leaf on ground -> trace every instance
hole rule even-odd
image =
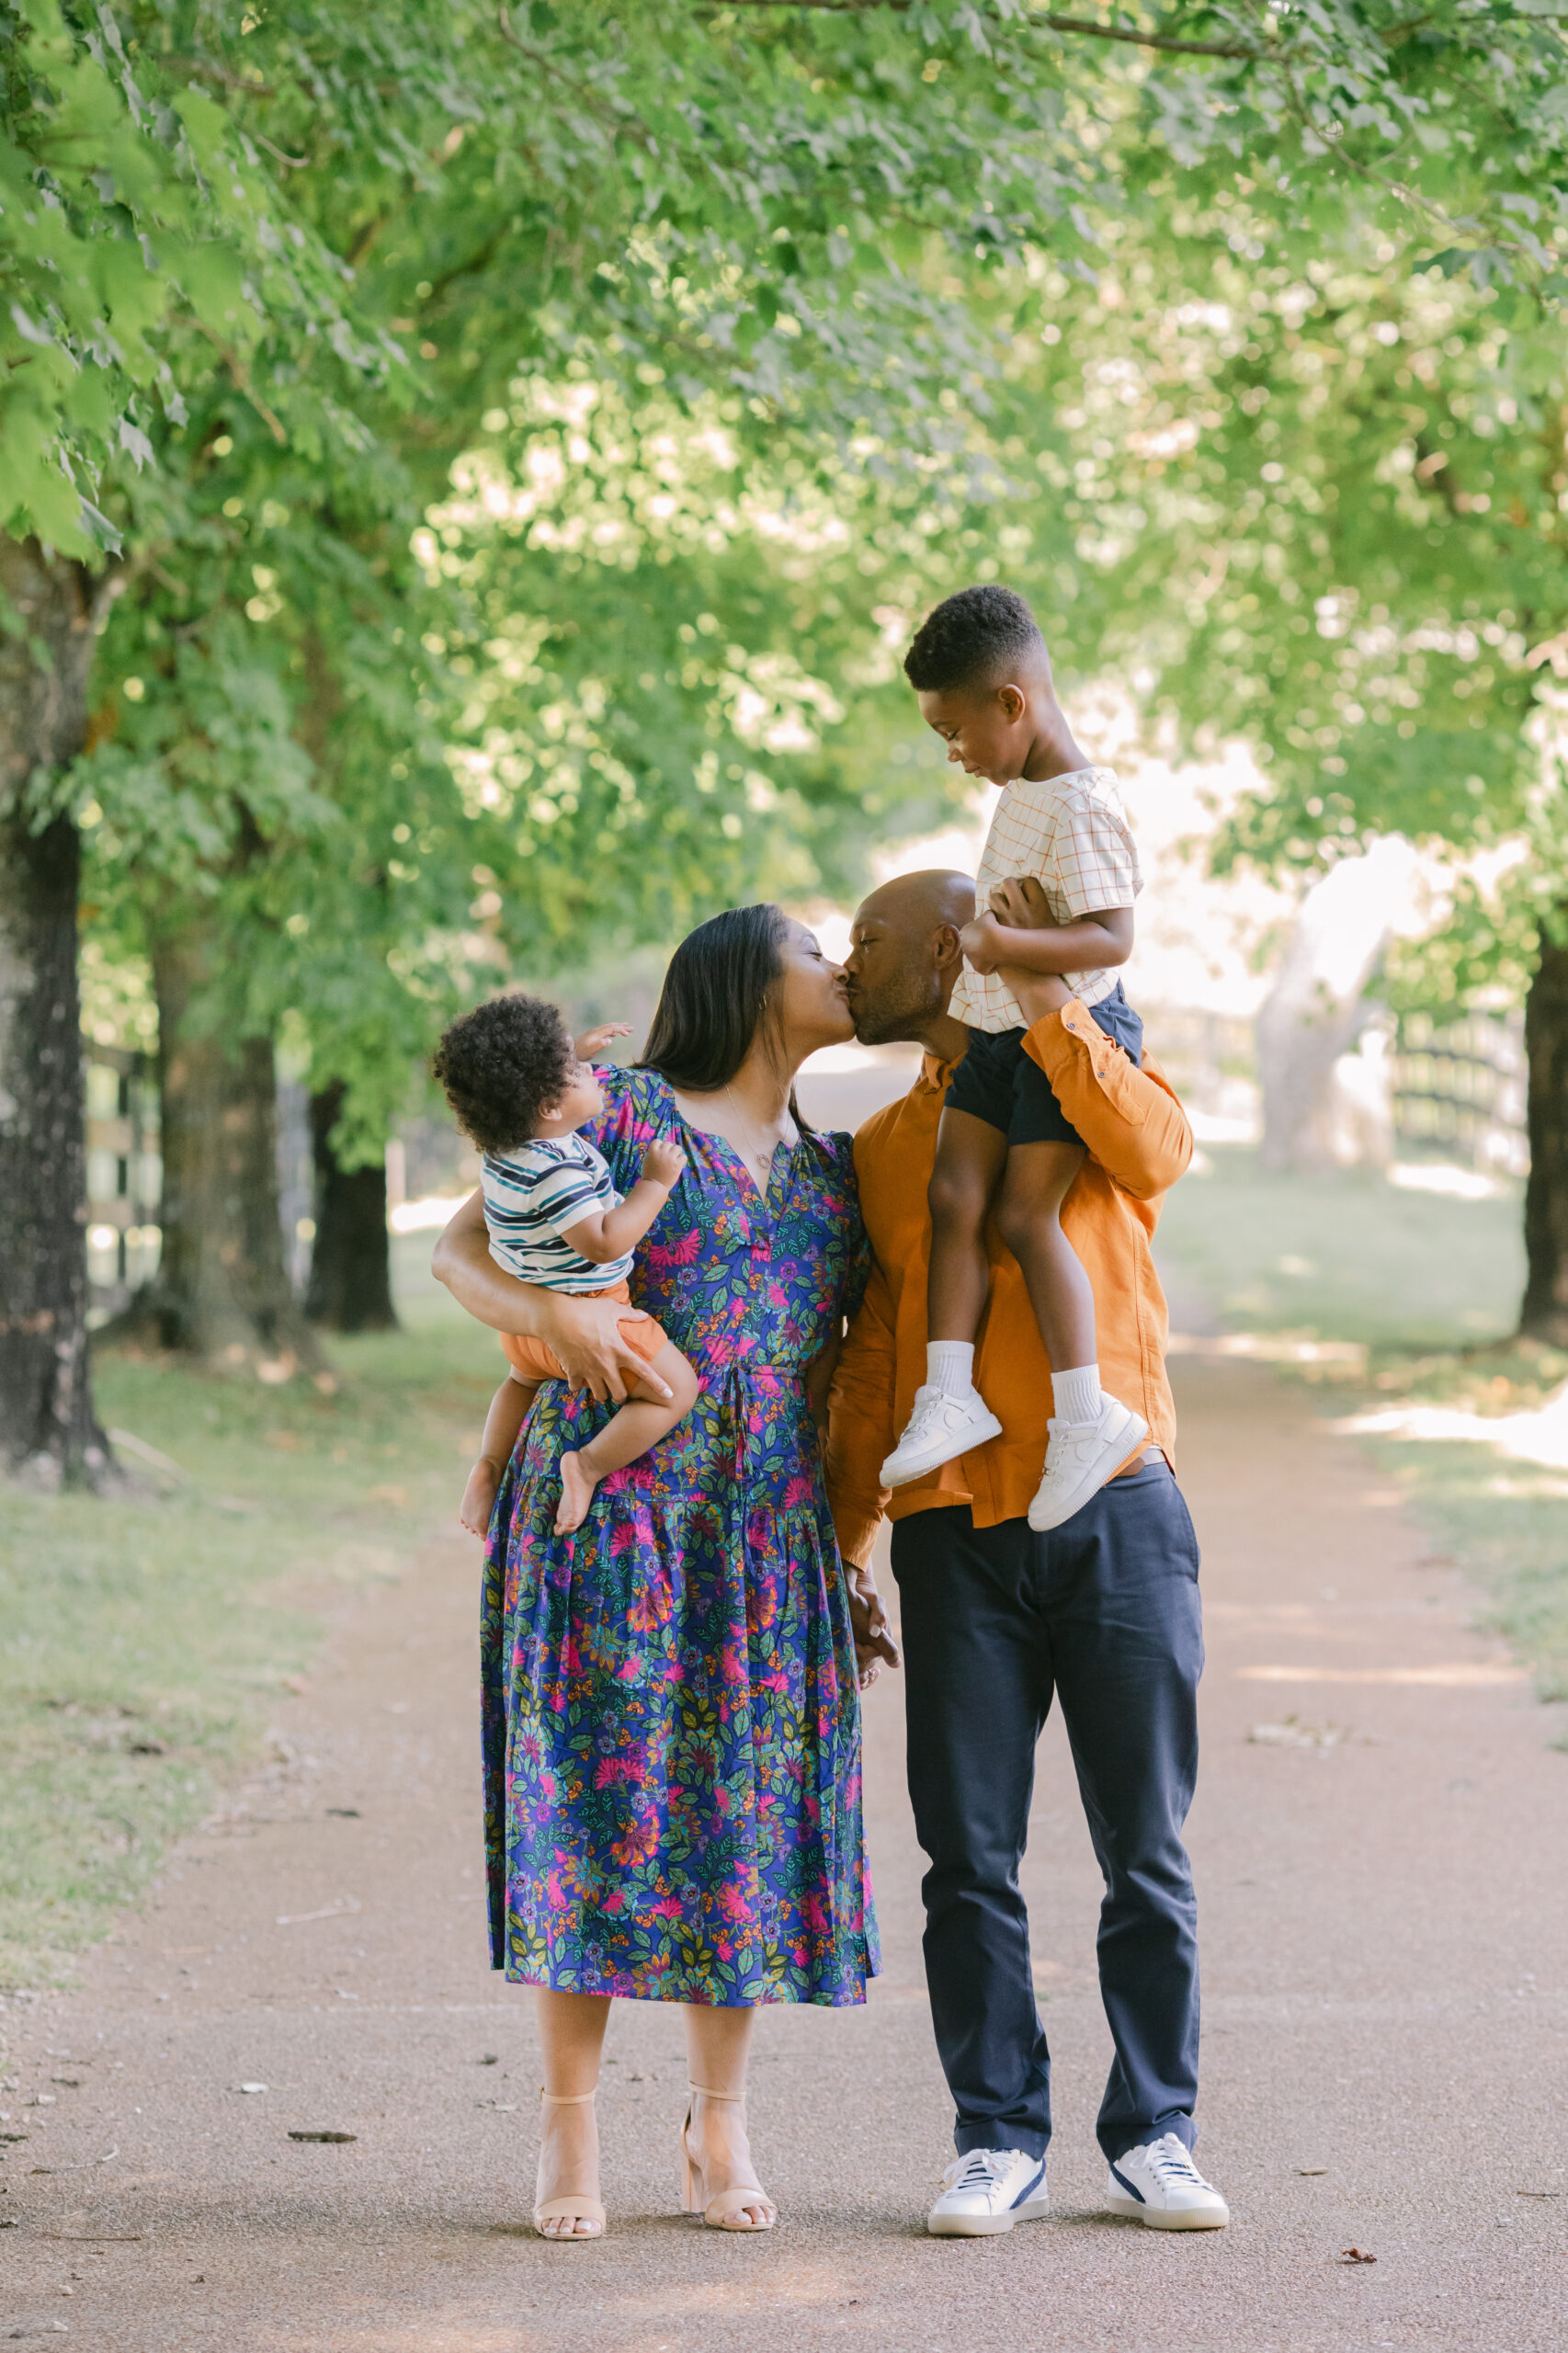
[[[1352,2246],[1343,2251],[1340,2259],[1345,2264],[1374,2264],[1378,2259],[1375,2255]]]
[[[351,2132],[335,2130],[303,2130],[290,2129],[288,2137],[296,2142],[324,2143],[347,2143],[357,2141],[357,2135]]]

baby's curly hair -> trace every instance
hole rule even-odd
[[[1027,601],[1014,591],[994,583],[975,585],[953,594],[932,609],[914,637],[903,662],[905,676],[916,692],[947,692],[996,682],[997,674],[1033,653],[1046,651],[1043,638]]]
[[[533,1136],[542,1107],[560,1097],[574,1058],[573,1040],[555,1006],[520,994],[507,994],[478,1006],[451,1023],[440,1040],[432,1066],[462,1130],[483,1153],[501,1154],[512,1151]]]

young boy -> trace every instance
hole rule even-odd
[[[607,1162],[578,1131],[604,1110],[604,1097],[589,1058],[612,1038],[631,1034],[625,1024],[606,1025],[572,1040],[555,1007],[520,995],[507,995],[479,1006],[449,1026],[433,1065],[460,1125],[483,1153],[482,1191],[492,1256],[522,1280],[582,1296],[611,1297],[628,1302],[632,1248],[653,1225],[687,1165],[679,1144],[666,1137],[649,1145],[638,1182],[623,1200],[614,1188]],[[670,1402],[630,1400],[582,1449],[562,1453],[556,1534],[569,1533],[583,1524],[598,1481],[645,1452],[686,1415],[699,1392],[690,1364],[652,1319],[621,1324],[623,1336],[668,1384]],[[494,1396],[460,1510],[463,1526],[484,1536],[503,1472],[540,1381],[563,1376],[561,1363],[542,1342],[501,1335],[512,1371]]]
[[[1053,1413],[1043,1474],[1028,1518],[1041,1531],[1068,1520],[1147,1438],[1144,1420],[1099,1387],[1092,1288],[1060,1223],[1060,1211],[1085,1154],[1042,1072],[1023,1050],[1027,1023],[996,968],[1009,964],[1062,975],[1102,1031],[1139,1062],[1142,1029],[1114,972],[1132,950],[1132,902],[1142,882],[1114,773],[1086,760],[1054,695],[1048,650],[1028,605],[1011,590],[990,585],[960,591],[932,611],[914,639],[903,665],[924,717],[947,744],[949,759],[1005,787],[982,858],[976,918],[960,935],[967,963],[949,1011],[969,1027],[970,1043],[946,1096],[932,1179],[927,1371],[909,1424],[881,1472],[888,1487],[908,1483],[1002,1433],[972,1381],[974,1344],[990,1288],[984,1231],[994,1202],[998,1230],[1021,1266],[1051,1369]],[[1031,875],[1042,885],[1052,922],[1038,930],[1006,927],[1000,885]]]

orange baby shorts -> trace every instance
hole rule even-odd
[[[498,1334],[503,1350],[514,1370],[524,1380],[532,1381],[564,1377],[564,1369],[551,1348],[543,1341],[515,1335]],[[666,1335],[655,1320],[620,1322],[619,1330],[626,1344],[646,1361],[654,1358],[665,1344]],[[624,1280],[597,1292],[571,1294],[575,1297],[609,1299],[631,1305],[629,1284]]]

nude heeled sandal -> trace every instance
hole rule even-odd
[[[693,2118],[693,2108],[689,2100],[679,2140],[683,2171],[683,2211],[700,2213],[706,2225],[739,2233],[772,2228],[778,2211],[758,2184],[736,2186],[708,2195],[705,2170],[695,2162],[689,2149],[688,2136]],[[743,2095],[723,2095],[689,2082],[688,2090],[708,2099],[732,2104],[744,2104]],[[740,2219],[748,2208],[760,2205],[767,2210],[767,2221],[756,2222]]]
[[[597,2238],[604,2234],[607,2214],[601,2202],[582,2193],[567,2193],[535,2204],[532,2219],[536,2231],[553,2244]],[[562,2106],[587,2104],[597,2097],[595,2092],[573,2096],[557,2096],[542,2090],[540,2098],[545,2105]],[[543,2230],[544,2222],[567,2219],[590,2223],[591,2229],[568,2233],[552,2233]]]

